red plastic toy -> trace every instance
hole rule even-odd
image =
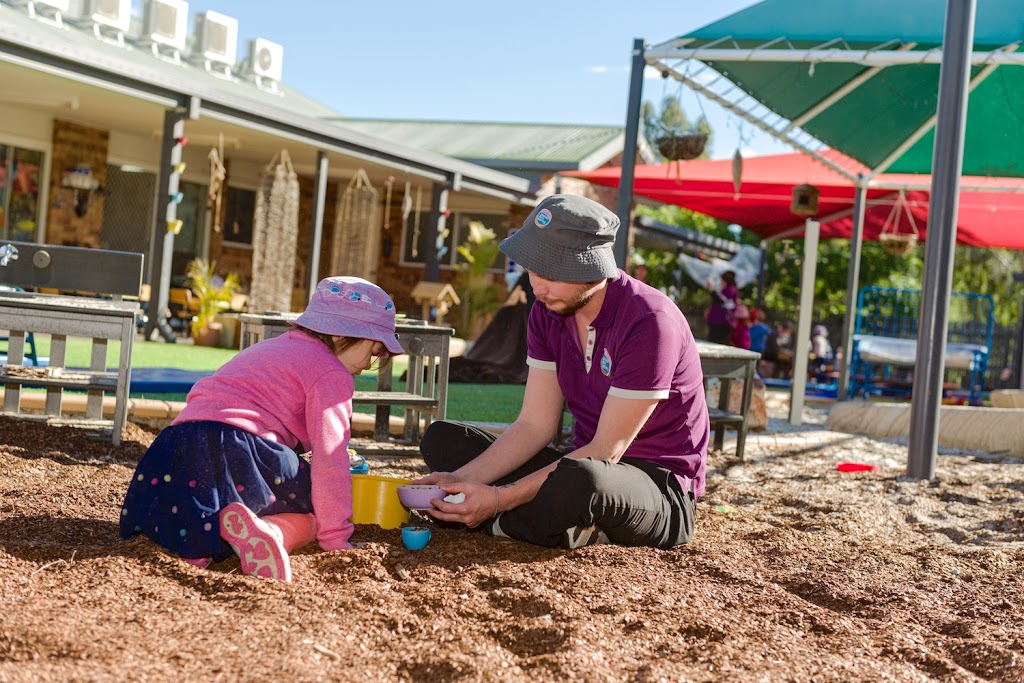
[[[878,465],[860,463],[846,462],[841,462],[837,464],[836,470],[843,472],[857,472],[878,471]]]

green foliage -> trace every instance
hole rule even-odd
[[[459,335],[466,336],[475,331],[480,320],[496,311],[503,302],[505,294],[503,285],[495,283],[490,271],[500,251],[495,232],[487,228],[480,222],[474,221],[469,224],[469,231],[465,242],[457,247],[457,251],[467,261],[462,266],[458,278],[463,316],[463,322],[459,330]]]
[[[232,296],[239,287],[239,279],[237,273],[230,273],[223,279],[216,276],[215,271],[216,263],[197,258],[189,262],[186,273],[188,279],[187,284],[192,290],[198,301],[198,309],[192,325],[193,336],[197,336],[201,330],[209,327],[219,312],[228,308],[230,304]]]
[[[1024,252],[995,249],[956,246],[952,291],[991,294],[995,303],[995,321],[998,326],[1018,322],[1024,285],[1013,281],[1013,273],[1024,272]],[[766,256],[764,307],[769,322],[797,318],[803,255],[803,239],[765,242]],[[850,241],[837,239],[820,241],[817,259],[813,320],[838,322],[846,313],[845,309],[850,251]],[[863,242],[858,287],[871,285],[915,289],[921,289],[924,267],[925,244],[919,244],[906,256],[889,255],[878,241]],[[647,282],[673,297],[684,311],[701,311],[709,304],[709,296],[703,287],[676,272],[675,254],[670,252],[635,249],[648,265]],[[732,239],[724,222],[674,206],[651,207],[639,206],[637,212],[666,224],[684,227],[727,239]],[[757,290],[755,284],[741,290],[741,297],[751,303],[756,302]],[[760,245],[759,236],[744,230],[739,238],[744,244]]]

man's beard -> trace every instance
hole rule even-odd
[[[584,287],[579,293],[572,298],[565,301],[563,310],[552,311],[559,315],[565,317],[573,315],[588,304],[593,297],[593,293],[589,291],[589,287]],[[552,310],[548,304],[543,304],[550,310]]]

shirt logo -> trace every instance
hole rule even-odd
[[[538,212],[537,216],[535,218],[535,225],[539,228],[544,228],[551,223],[552,217],[550,210],[545,208]]]
[[[607,349],[605,349],[601,359],[600,367],[602,373],[606,376],[610,376],[612,362],[611,358]]]

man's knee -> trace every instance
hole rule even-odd
[[[550,476],[546,483],[556,488],[561,496],[568,502],[577,501],[589,503],[593,498],[605,485],[606,480],[611,469],[611,463],[590,458],[584,459],[563,458]]]
[[[425,429],[420,442],[420,450],[425,463],[431,471],[445,471],[445,466],[441,464],[446,460],[444,456],[454,439],[458,438],[459,425],[445,421],[434,421]]]

